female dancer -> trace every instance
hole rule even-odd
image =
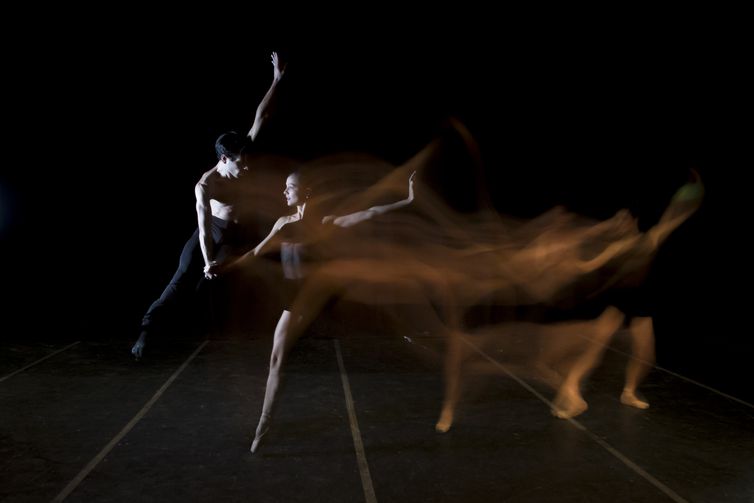
[[[404,199],[391,204],[375,206],[365,210],[341,216],[327,216],[319,220],[307,206],[312,195],[311,186],[299,171],[287,176],[284,193],[288,207],[297,208],[295,213],[280,217],[274,225],[269,235],[249,253],[258,256],[279,243],[280,248],[286,298],[285,307],[276,326],[264,401],[260,419],[251,448],[252,453],[256,452],[262,437],[268,432],[272,410],[279,388],[281,377],[281,371],[285,358],[303,327],[295,325],[302,323],[301,316],[296,315],[296,320],[292,320],[291,305],[300,286],[309,273],[308,269],[312,264],[308,259],[311,252],[309,248],[317,235],[325,226],[331,225],[343,228],[350,227],[385,213],[411,204],[414,198],[413,187],[415,172],[410,175],[408,186],[408,196]]]

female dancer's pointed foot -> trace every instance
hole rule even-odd
[[[145,343],[146,334],[143,331],[133,346],[131,352],[137,361],[141,359],[143,354]]]
[[[252,443],[250,450],[252,454],[256,452],[262,439],[267,433],[269,431],[270,421],[270,414],[261,414],[260,421],[256,430],[255,437]]]
[[[250,451],[253,454],[257,452],[259,445],[260,442],[262,437],[258,436],[254,438],[254,439],[251,446]],[[264,435],[263,433],[262,436]]]

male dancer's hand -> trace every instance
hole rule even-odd
[[[286,64],[281,62],[277,52],[272,52],[271,59],[273,66],[273,77],[275,80],[279,80],[285,72]]]
[[[209,264],[204,267],[204,272],[205,278],[210,280],[215,278],[219,275],[221,268],[220,264],[215,261],[211,261]]]

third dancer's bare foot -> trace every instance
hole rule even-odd
[[[620,400],[623,404],[633,407],[641,409],[646,409],[650,406],[648,402],[637,397],[635,391],[629,390],[624,389],[621,395]]]
[[[588,404],[582,397],[578,390],[568,389],[561,389],[555,399],[551,411],[554,416],[563,419],[567,419],[578,416],[588,409]]]
[[[439,419],[435,427],[436,431],[440,433],[446,433],[451,427],[453,422],[453,418],[454,414],[451,408],[445,407],[442,411]]]

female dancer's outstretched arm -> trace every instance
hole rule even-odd
[[[323,218],[322,223],[326,225],[330,223],[337,226],[346,228],[368,220],[377,216],[411,204],[414,199],[414,180],[416,173],[415,170],[409,177],[408,197],[395,203],[379,206],[373,206],[368,209],[341,216],[330,215]]]

